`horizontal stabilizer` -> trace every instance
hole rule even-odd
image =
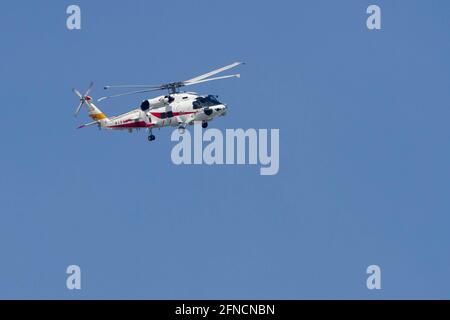
[[[77,129],[79,129],[89,126],[96,124],[98,124],[101,122],[99,121],[95,121],[93,122],[89,122],[91,123],[84,124],[78,127]]]

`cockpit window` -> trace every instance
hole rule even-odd
[[[195,101],[193,103],[193,108],[196,109],[202,108],[205,107],[209,107],[221,104],[217,99],[217,97],[212,95],[209,95],[205,97],[197,97]]]
[[[215,105],[222,104],[217,100],[217,96],[209,95],[205,98],[209,101]]]

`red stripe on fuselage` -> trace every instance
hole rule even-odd
[[[140,122],[127,123],[116,125],[106,126],[109,128],[137,128],[150,127],[154,125],[155,124],[150,123],[148,124],[144,121],[138,121]]]
[[[196,113],[194,112],[173,112],[173,117],[183,115]],[[161,113],[166,113],[167,115],[167,112],[150,112],[151,114],[152,115],[158,118],[161,118]]]

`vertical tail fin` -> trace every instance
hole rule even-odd
[[[92,99],[90,96],[86,96],[85,98],[85,102],[87,106],[89,114],[89,115],[93,120],[97,120],[101,121],[104,120],[108,120],[108,119],[104,113],[97,107],[96,107],[92,101]]]

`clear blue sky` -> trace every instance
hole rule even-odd
[[[262,1],[128,1],[124,2],[98,1],[10,1],[3,3],[0,15],[1,144],[0,217],[0,298],[291,298],[450,298],[450,142],[450,1]],[[257,166],[174,166],[170,160],[170,128],[156,132],[157,140],[150,144],[145,133],[108,132],[90,128],[75,130],[78,125],[89,120],[84,111],[77,120],[72,116],[78,101],[71,88],[85,89],[91,80],[95,81],[93,97],[104,95],[101,85],[119,83],[156,83],[185,79],[237,60],[245,61],[240,80],[226,80],[196,87],[197,92],[218,94],[230,107],[228,116],[210,124],[218,128],[280,128],[280,170],[277,176],[260,176]],[[123,112],[138,105],[145,96],[134,96],[97,104],[107,115]],[[75,3],[82,7],[82,31],[66,30],[66,6]],[[382,8],[382,31],[366,30],[366,7],[374,2]],[[382,269],[382,291],[369,291],[366,287],[366,266],[377,263]],[[66,290],[66,266],[76,264],[82,268],[82,291]]]

